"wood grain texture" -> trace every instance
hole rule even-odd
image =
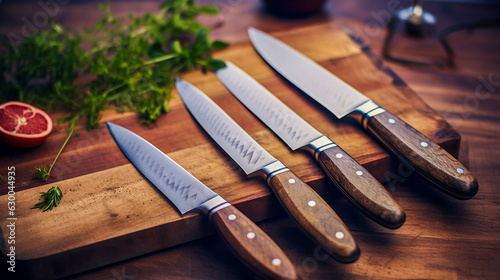
[[[444,69],[407,66],[371,58],[367,60],[402,80],[389,95],[401,95],[405,104],[403,112],[394,110],[395,104],[391,106],[391,111],[455,154],[460,150],[459,159],[477,178],[481,186],[476,196],[468,201],[460,201],[443,194],[410,172],[394,158],[386,159],[387,153],[368,138],[367,142],[352,136],[363,131],[352,132],[343,128],[328,131],[329,135],[378,178],[388,182],[383,184],[406,211],[407,221],[398,230],[387,230],[360,213],[322,178],[326,176],[312,164],[295,164],[296,160],[289,160],[290,155],[279,150],[280,146],[273,147],[301,177],[321,193],[330,196],[329,202],[350,229],[363,252],[357,262],[342,264],[316,250],[318,246],[308,240],[289,218],[280,211],[279,217],[258,223],[289,256],[303,279],[319,280],[336,279],[500,279],[499,255],[500,245],[500,196],[498,189],[500,174],[500,125],[499,64],[500,34],[496,27],[455,34],[450,42],[457,55],[457,67]],[[363,40],[365,54],[375,57],[380,53],[384,36],[383,17],[388,11],[410,4],[393,2],[364,0],[349,1],[329,0],[322,13],[298,21],[270,16],[262,8],[259,0],[243,1],[217,1],[223,10],[223,15],[206,22],[223,21],[223,27],[213,30],[213,38],[232,41],[231,50],[247,43],[246,28],[252,26],[277,36],[288,34],[291,38],[301,30],[317,30],[318,24],[336,24]],[[136,252],[143,256],[105,266],[101,262],[109,253],[99,251],[77,258],[69,256],[75,264],[67,269],[92,262],[102,267],[67,278],[81,280],[137,279],[167,279],[172,280],[203,279],[220,280],[231,279],[254,280],[255,276],[227,250],[219,250],[225,243],[217,236],[211,236],[147,254]],[[60,168],[55,170],[52,183],[70,179],[129,163],[113,146],[104,129],[87,132],[81,128],[80,135],[69,142],[67,157],[62,156]],[[189,118],[176,107],[178,97],[174,94],[170,114],[164,117],[151,129],[140,127],[134,114],[118,115],[107,112],[102,120],[112,120],[140,132],[141,136],[154,138],[154,142],[170,155],[180,155],[181,162],[188,154],[178,153],[179,147],[204,145],[211,146]],[[19,168],[18,190],[35,188],[44,184],[31,179],[32,166],[50,163],[66,135],[61,125],[41,147],[26,151],[0,147],[0,171],[10,164]],[[262,220],[281,208],[260,180],[247,180],[234,169],[239,182],[226,190],[240,210],[254,220]],[[437,31],[457,23],[498,17],[500,10],[496,5],[428,1],[423,7],[437,17]],[[139,244],[150,246],[158,241],[173,240],[182,228],[205,221],[200,215],[199,220],[174,219],[180,227],[171,232],[164,225],[148,235],[128,234],[118,244],[113,240],[101,243],[114,244],[110,249],[116,255],[128,254],[128,244],[137,249]],[[30,19],[40,8],[35,1],[17,0],[3,0],[0,12],[3,21],[0,29],[3,34],[12,31],[20,34],[23,15]],[[100,0],[83,1],[75,0],[61,7],[55,19],[67,25],[85,26],[101,15],[96,6]],[[401,36],[396,40],[395,50],[418,57],[443,57],[435,37],[406,39]],[[154,12],[160,1],[116,1],[110,3],[117,16],[135,13]],[[217,180],[227,180],[226,176],[211,180],[206,174],[232,161],[223,159],[214,163],[204,159],[207,154],[201,154],[197,164],[191,162],[189,169],[218,189]],[[274,86],[287,103],[316,123],[328,122],[329,115],[325,111],[324,118],[311,116],[309,109],[298,109],[304,104],[313,104],[285,92],[278,81]],[[273,134],[259,133],[259,125],[240,108],[245,126],[267,145],[273,141]],[[330,43],[336,40],[335,32],[319,32],[314,36],[323,37],[325,44],[314,44],[323,50],[338,49]],[[389,110],[384,98],[385,91],[374,91],[371,98],[379,96],[376,102]],[[343,62],[347,74],[368,66],[356,65]],[[5,273],[8,264],[2,259],[1,279],[11,279],[12,275]],[[251,60],[249,53],[241,52],[242,60],[257,64],[258,58]],[[269,83],[273,83],[266,73],[254,72]],[[182,134],[178,124],[191,132],[188,137]],[[94,174],[95,184],[106,182]],[[233,105],[230,97],[218,99]],[[142,205],[128,204],[133,208],[140,209]],[[434,127],[434,132],[427,131],[427,125]],[[242,190],[231,189],[242,184]],[[419,114],[424,115],[424,121],[419,121]],[[327,61],[327,55],[317,61]],[[335,63],[328,63],[333,71]],[[305,153],[306,162],[312,160]],[[82,187],[93,189],[91,184]],[[447,141],[450,137],[459,141]],[[103,233],[96,231],[94,237]],[[108,218],[99,223],[108,223]],[[2,186],[0,193],[6,193]]]
[[[267,279],[284,280],[294,280],[299,279],[293,265],[288,258],[273,240],[253,222],[233,206],[228,206],[214,213],[211,219],[214,226],[223,238],[228,246],[232,249],[241,260],[260,275]]]
[[[401,159],[407,162],[420,173],[442,190],[459,199],[470,199],[478,192],[478,184],[476,178],[455,158],[448,153],[442,148],[427,137],[406,123],[402,121],[391,113],[386,111],[370,118],[367,125],[368,130],[394,151]]]
[[[309,236],[313,241],[317,243],[328,253],[336,259],[342,262],[353,262],[359,258],[360,251],[353,238],[349,230],[338,216],[324,200],[305,183],[291,171],[287,171],[274,175],[268,183],[288,213]]]
[[[194,214],[182,216],[132,167],[116,146],[105,127],[87,132],[82,122],[78,126],[79,136],[72,138],[54,169],[48,184],[32,179],[33,167],[50,164],[67,135],[64,125],[58,125],[45,143],[38,147],[26,150],[13,149],[0,143],[0,171],[10,166],[16,166],[17,221],[19,265],[26,267],[25,272],[37,273],[34,268],[41,269],[48,275],[61,267],[59,276],[72,274],[164,249],[213,234],[212,228],[201,216]],[[385,182],[400,174],[397,159],[393,158],[357,125],[351,122],[334,120],[326,110],[292,88],[266,65],[254,51],[245,34],[248,24],[272,34],[291,45],[356,86],[362,87],[368,96],[418,129],[454,154],[459,152],[460,135],[427,105],[370,51],[357,45],[339,26],[343,22],[332,22],[321,16],[301,21],[281,21],[260,13],[256,1],[246,1],[239,6],[225,6],[224,19],[228,24],[214,31],[214,39],[228,40],[233,43],[227,50],[216,53],[215,57],[232,61],[254,77],[321,132],[331,137],[379,180]],[[133,130],[154,144],[203,182],[237,207],[252,220],[261,221],[283,213],[279,204],[264,183],[257,179],[247,179],[244,173],[210,139],[190,116],[174,90],[170,105],[171,113],[161,117],[152,127],[142,127],[135,113],[118,114],[112,111],[106,111],[101,120],[113,122]],[[282,161],[326,199],[339,198],[341,194],[332,188],[325,174],[307,154],[290,151],[228,92],[212,73],[204,75],[198,72],[186,73],[183,77],[202,89],[267,150]],[[81,29],[102,15],[97,9],[97,1],[72,1],[60,8],[55,21]],[[4,34],[11,31],[21,34],[23,16],[30,18],[41,8],[33,1],[3,1],[0,13],[6,21],[0,28]],[[65,197],[56,209],[41,216],[36,210],[29,210],[38,200],[40,191],[44,191],[56,184],[60,185]],[[130,12],[138,14],[158,9],[158,1],[145,1],[135,5],[129,1],[112,1],[111,5],[117,16],[125,16]],[[448,97],[438,90],[441,82],[430,79],[434,84],[430,93],[439,97],[435,102],[446,102]],[[0,187],[0,206],[5,205],[7,189]],[[341,217],[352,215],[349,208],[339,211],[333,206]],[[1,223],[3,242],[7,236],[6,223]],[[60,111],[51,114],[54,120],[61,116]],[[7,182],[5,174],[0,174],[0,182]],[[357,220],[350,220],[346,225],[357,225]],[[6,212],[0,211],[0,219],[5,219]],[[306,242],[307,238],[299,237],[300,242]],[[469,131],[474,131],[475,126],[468,126]],[[190,277],[180,273],[181,279]],[[396,190],[388,188],[393,196]]]
[[[403,210],[390,194],[369,172],[358,163],[348,154],[338,146],[321,151],[318,155],[318,160],[321,165],[329,177],[346,196],[360,209],[371,218],[385,227],[394,229],[402,226],[406,218],[406,215]]]
[[[331,200],[335,210],[349,227],[362,250],[359,260],[351,264],[342,264],[317,252],[318,246],[308,240],[286,215],[258,223],[278,243],[289,256],[303,279],[319,280],[336,278],[341,279],[500,279],[500,268],[498,264],[500,245],[500,196],[498,189],[500,174],[500,116],[498,110],[500,103],[499,86],[495,84],[500,80],[499,62],[500,34],[497,28],[485,28],[469,32],[463,32],[450,39],[457,56],[457,67],[444,69],[415,67],[383,61],[410,87],[397,86],[406,98],[418,111],[428,111],[421,104],[420,98],[454,127],[440,126],[432,139],[449,137],[449,133],[459,131],[461,136],[460,159],[478,179],[481,188],[475,197],[464,202],[442,194],[417,176],[408,176],[409,172],[396,160],[389,177],[393,179],[384,185],[407,212],[407,222],[398,230],[388,230],[379,226],[357,211],[347,199],[341,198],[340,193]],[[297,20],[272,17],[264,11],[259,0],[243,1],[217,1],[223,10],[224,25],[213,32],[215,38],[243,44],[247,41],[246,28],[252,26],[264,31],[276,34],[321,23],[335,22],[362,39],[375,54],[380,54],[381,45],[386,31],[383,27],[383,17],[390,10],[410,4],[403,2],[361,0],[351,1],[329,0],[323,13]],[[230,279],[255,280],[255,276],[227,250],[218,250],[224,244],[218,236],[212,236],[84,273],[70,278],[80,280],[138,279],[166,279],[172,280],[201,279],[221,280]],[[437,17],[437,31],[457,23],[497,17],[500,11],[498,6],[480,4],[427,1],[423,7]],[[397,38],[394,50],[420,57],[443,57],[435,37],[416,39]],[[344,141],[341,145],[371,170],[379,169],[374,174],[384,176],[388,162],[372,161],[374,155],[367,157],[349,144],[356,138],[346,138],[349,133],[329,136]],[[0,28],[5,28],[20,19],[23,13],[8,8],[7,4],[22,2],[4,0],[5,23]],[[261,206],[239,200],[238,207],[245,213],[267,212]],[[111,2],[118,11],[128,12],[135,1]],[[306,180],[325,193],[331,193],[331,185],[321,186],[308,175]],[[418,129],[426,126],[405,112],[405,120]],[[92,15],[74,11],[69,15],[61,12],[61,17],[70,17],[74,20],[84,15],[86,20]],[[133,5],[135,11],[142,12],[152,5],[150,1],[141,1],[140,5]],[[334,34],[321,34],[327,42],[334,39]],[[294,171],[309,169],[303,165],[293,166]],[[293,97],[284,95],[287,102],[298,103]],[[318,44],[321,49],[331,49],[330,44]],[[33,12],[40,9],[33,1]],[[190,140],[179,136],[179,142]],[[34,162],[26,162],[25,167],[30,167]],[[450,148],[458,153],[458,145]],[[382,97],[378,104],[386,105]],[[477,87],[481,94],[476,96]],[[128,124],[133,126],[135,119]]]

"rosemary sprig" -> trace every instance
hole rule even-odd
[[[53,207],[57,207],[63,195],[59,187],[56,185],[48,190],[47,192],[42,192],[40,193],[43,200],[35,205],[35,206],[31,208],[34,209],[38,208],[43,209],[43,213],[44,212],[48,210],[52,210]]]

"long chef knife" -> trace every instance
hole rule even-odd
[[[197,210],[207,215],[224,240],[246,265],[267,278],[277,279],[298,279],[294,266],[274,241],[247,217],[233,206],[198,180],[152,144],[134,133],[120,126],[108,122],[107,126],[116,143],[134,166],[174,204],[183,215],[192,210]]]
[[[293,150],[303,148],[311,152],[331,179],[351,201],[370,217],[382,225],[391,228],[398,228],[404,223],[406,216],[402,209],[381,184],[364,168],[348,154],[330,139],[316,130],[255,80],[230,62],[226,62],[227,67],[216,72],[218,78],[241,102],[270,128]]]
[[[469,199],[477,193],[478,187],[477,180],[461,163],[442,148],[420,132],[378,105],[361,93],[318,64],[282,42],[267,34],[251,27],[248,34],[255,48],[262,58],[279,73],[334,114],[338,119],[346,116],[356,119],[363,127],[374,135],[391,150],[412,166],[421,174],[445,192],[459,199]]]
[[[247,175],[258,174],[265,176],[267,182],[291,217],[298,223],[303,230],[327,252],[339,261],[346,262],[355,261],[359,255],[359,250],[350,232],[341,220],[323,199],[304,182],[292,172],[282,163],[269,154],[219,107],[201,91],[185,81],[178,79],[176,83],[176,87],[185,105],[192,115],[205,130],[219,145],[244,171]]]

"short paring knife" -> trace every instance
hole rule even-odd
[[[201,91],[182,79],[177,79],[176,87],[185,105],[193,116],[204,129],[233,160],[242,168],[247,175],[261,175],[265,177],[266,181],[288,213],[312,239],[334,258],[342,262],[354,262],[359,256],[359,250],[350,232],[342,221],[326,202],[313,190],[282,163],[268,153],[219,107]]]
[[[245,264],[263,276],[270,279],[298,279],[295,268],[284,253],[272,239],[240,211],[206,186],[157,148],[147,141],[134,133],[120,126],[108,122],[107,127],[118,146],[135,167],[173,203],[183,215],[192,210],[198,210],[207,216],[227,244],[241,259]]]
[[[389,228],[398,228],[404,223],[406,216],[403,210],[386,190],[369,172],[329,138],[319,132],[294,112],[264,87],[250,76],[230,62],[226,62],[227,67],[217,71],[216,74],[220,81],[252,112],[272,130],[293,150],[301,148],[310,151],[331,179],[352,202],[371,218],[382,225]]]
[[[440,189],[452,196],[461,199],[470,199],[478,192],[478,184],[476,178],[456,159],[437,144],[417,130],[380,106],[333,74],[312,60],[273,37],[254,28],[248,30],[252,44],[260,55],[268,64],[289,81],[329,110],[338,118],[346,116],[356,119],[362,126],[376,137],[399,157],[407,162],[421,174]]]

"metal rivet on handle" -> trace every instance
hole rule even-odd
[[[344,233],[340,231],[338,232],[336,232],[335,235],[336,238],[340,239],[344,238]]]
[[[279,266],[281,264],[281,260],[277,258],[273,259],[272,262],[273,266]]]
[[[363,175],[363,172],[359,170],[355,172],[357,173],[356,174],[359,176]]]
[[[255,233],[251,232],[250,231],[247,235],[248,240],[249,239],[251,239],[255,238]]]
[[[420,144],[422,145],[420,146],[427,147],[428,147],[428,143],[424,141],[423,140]]]
[[[340,153],[337,153],[336,156],[336,158],[341,158],[344,156]]]
[[[231,214],[228,216],[229,220],[235,220],[236,219],[236,215],[232,214]]]
[[[296,181],[292,178],[293,179],[289,179],[288,181],[290,184],[294,184],[295,182]]]
[[[395,120],[391,118],[387,120],[390,122],[388,123],[394,124],[395,122]]]
[[[310,207],[314,207],[316,204],[316,202],[312,200],[308,202],[308,204]]]
[[[457,172],[461,174],[465,173],[463,172],[465,171],[461,168],[457,168]]]

